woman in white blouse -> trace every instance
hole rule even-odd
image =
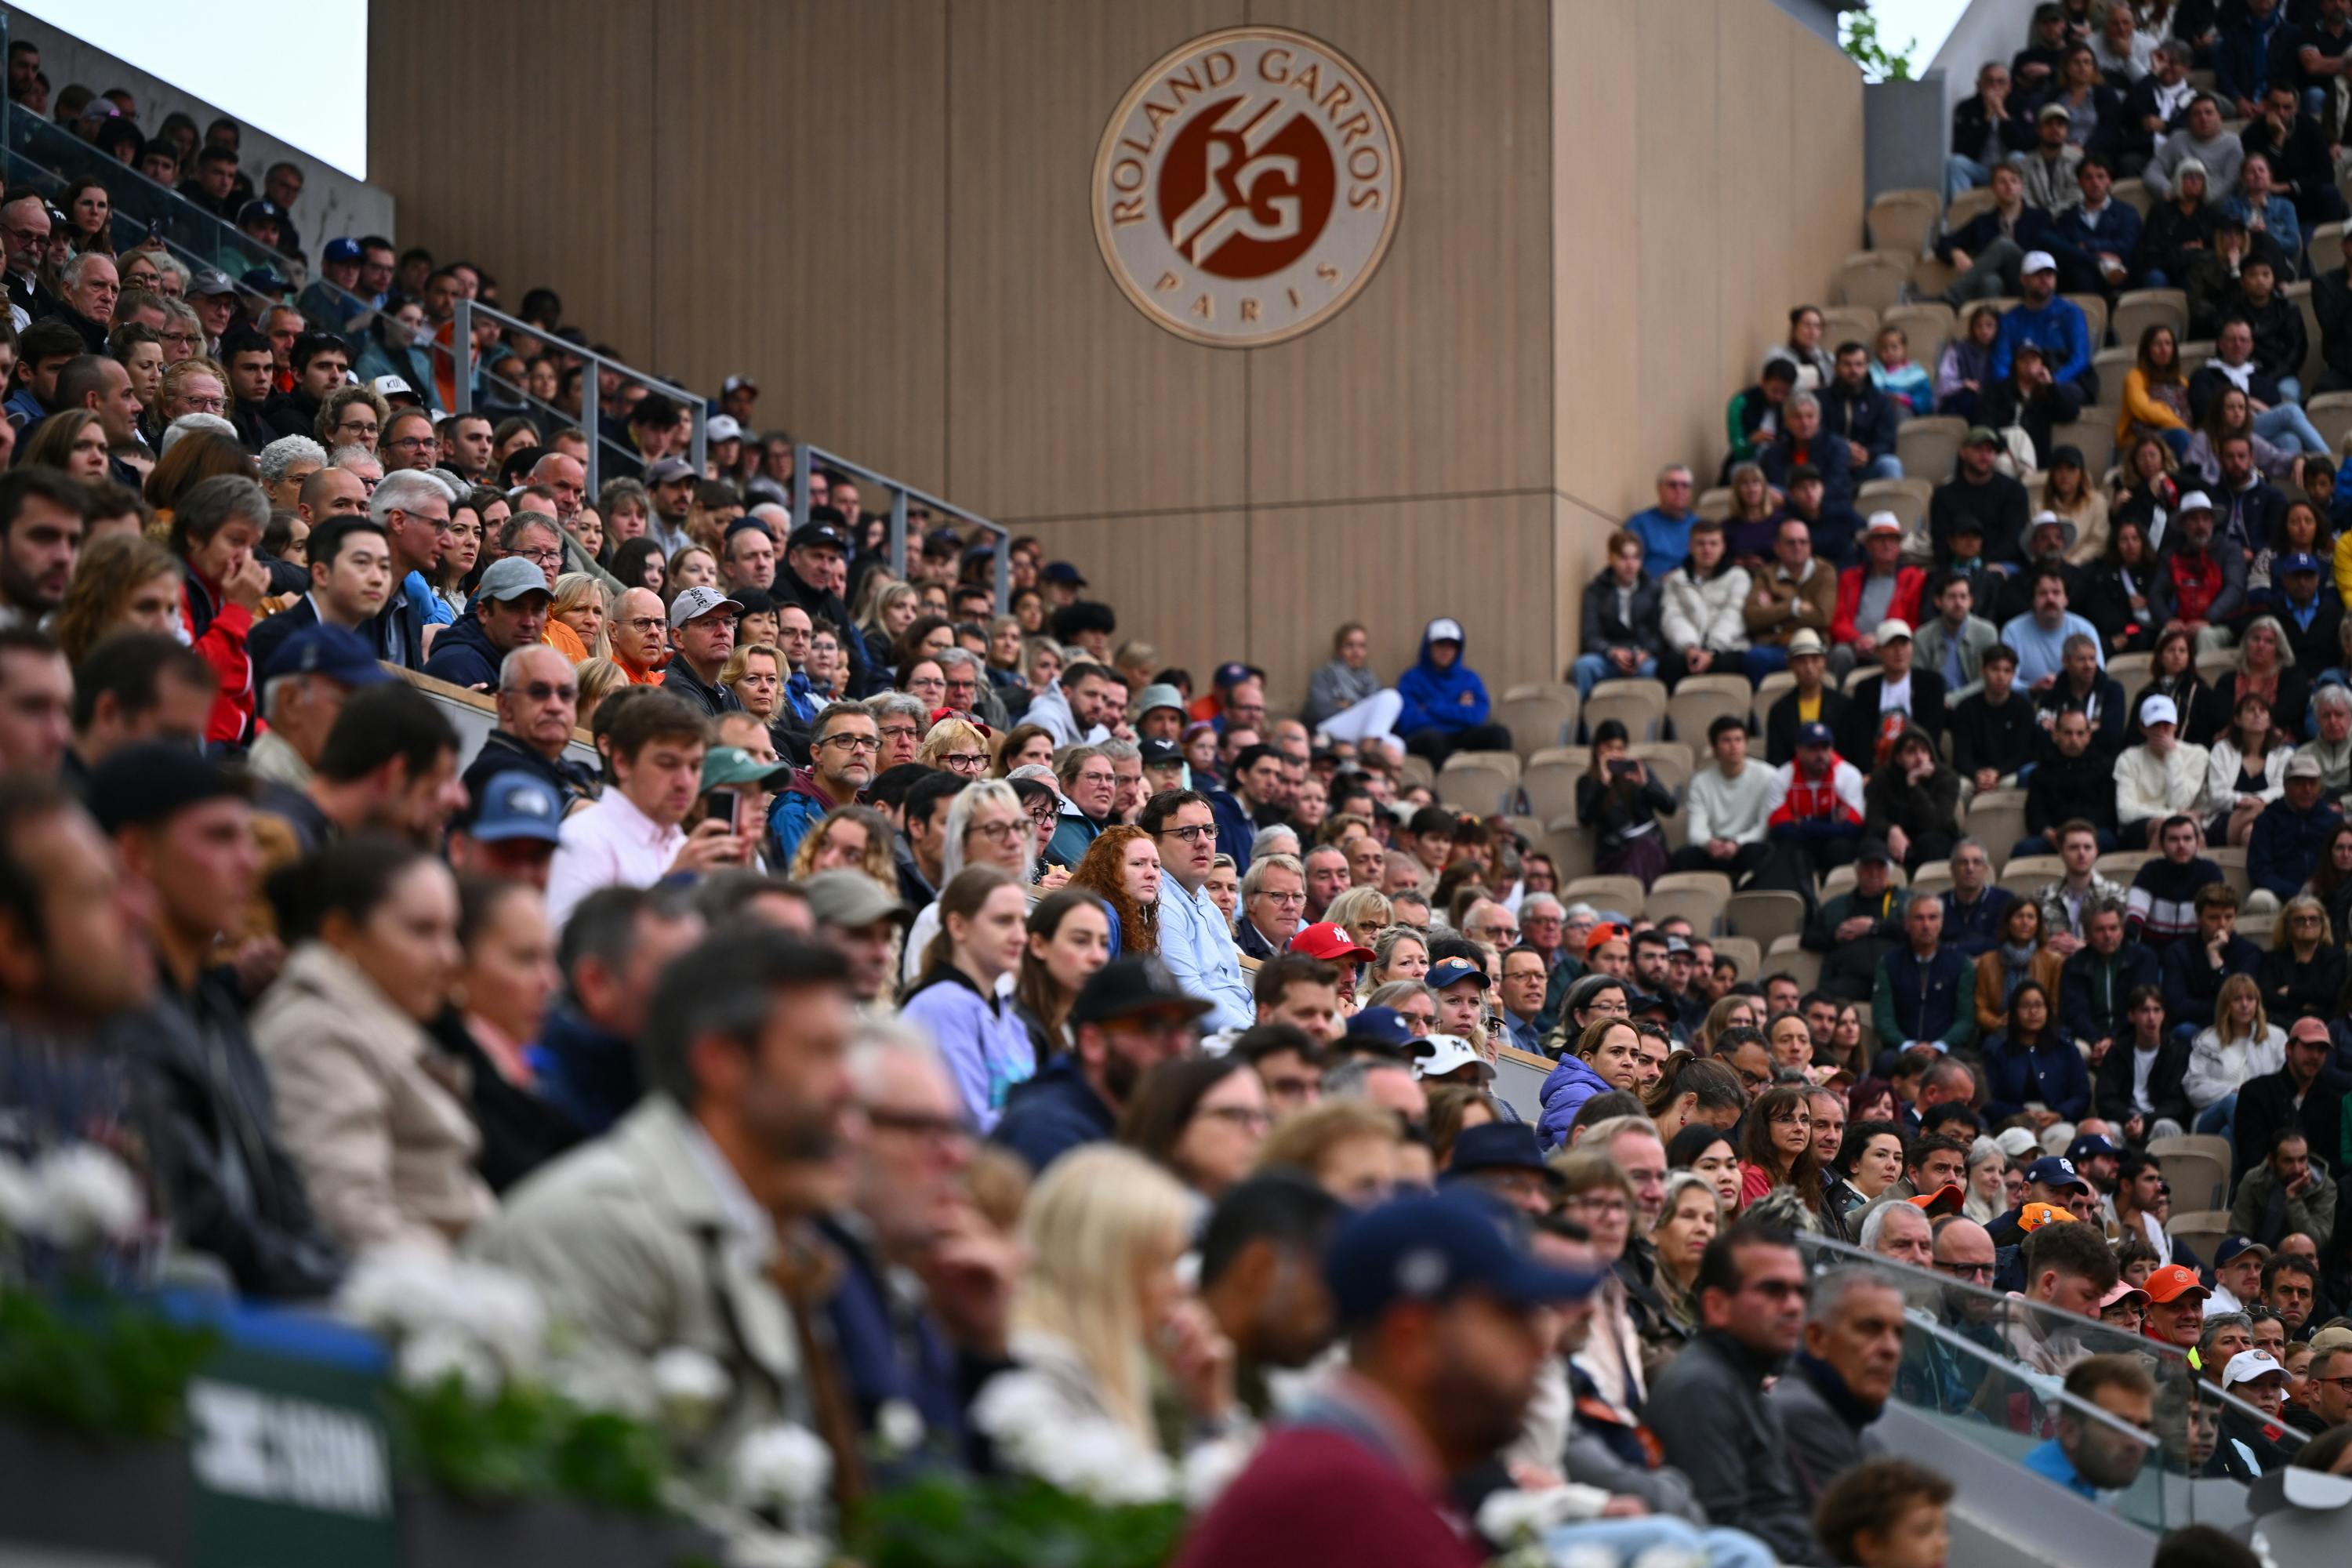
[[[2195,1035],[2182,1088],[2198,1112],[2194,1131],[2230,1136],[2239,1089],[2247,1079],[2281,1070],[2284,1064],[2285,1033],[2267,1021],[2257,980],[2252,975],[2236,973],[2224,980],[2215,999],[2214,1023]]]
[[[2270,704],[2259,695],[2250,693],[2238,699],[2231,724],[2215,739],[2209,752],[2207,795],[2213,812],[2208,823],[2209,841],[2244,847],[2263,809],[2283,795],[2284,768],[2294,748],[2273,725]]]

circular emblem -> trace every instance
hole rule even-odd
[[[1149,318],[1177,335],[1211,346],[1250,347],[1277,342],[1307,331],[1342,309],[1369,280],[1393,237],[1402,186],[1394,126],[1375,87],[1351,61],[1318,39],[1276,27],[1242,26],[1205,35],[1164,56],[1128,89],[1104,132],[1094,166],[1093,220],[1103,258],[1120,288]]]

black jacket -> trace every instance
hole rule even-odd
[[[2177,201],[2162,201],[2154,205],[2147,216],[2143,227],[2137,273],[2144,277],[2149,269],[2161,269],[2167,276],[2169,287],[2185,288],[2187,267],[2191,258],[2208,254],[2219,218],[2219,206],[2211,203],[2201,204],[2193,213],[2184,213]]]
[[[1585,586],[1582,597],[1582,652],[1601,654],[1613,647],[1633,647],[1654,658],[1665,651],[1662,628],[1663,579],[1643,572],[1630,594],[1630,618],[1621,617],[1617,582],[1613,572],[1605,568]]]
[[[1783,1563],[1822,1564],[1831,1561],[1813,1536],[1808,1510],[1791,1467],[1789,1440],[1780,1415],[1762,1392],[1765,1379],[1784,1370],[1780,1363],[1756,1353],[1723,1330],[1706,1329],[1697,1333],[1654,1380],[1644,1413],[1668,1462],[1689,1477],[1697,1500],[1711,1520],[1731,1521],[1765,1542]]]
[[[2295,962],[2291,947],[2265,951],[2256,974],[2267,1016],[2284,1028],[2304,1016],[2330,1020],[2339,1016],[2347,967],[2347,951],[2342,946],[2321,946],[2307,965]],[[2333,1152],[2333,1142],[2325,1147]]]
[[[742,710],[740,701],[730,689],[717,683],[703,680],[681,653],[672,658],[664,674],[662,688],[685,699],[711,718]]]
[[[1767,761],[1777,769],[1794,760],[1798,725],[1796,693],[1792,690],[1783,694],[1766,713]],[[1829,727],[1834,738],[1841,734],[1850,703],[1844,694],[1824,686],[1822,697],[1821,721]]]
[[[593,797],[598,782],[584,765],[562,755],[551,761],[509,732],[496,729],[486,737],[481,747],[465,771],[462,781],[470,801],[478,805],[489,782],[501,773],[520,772],[538,777],[554,790],[567,811],[574,801]]]
[[[2111,657],[2119,652],[2144,652],[2152,649],[2155,635],[2159,626],[2152,603],[2146,611],[2136,609],[2123,580],[2123,569],[2100,563],[2090,568],[2088,595],[2078,610],[2099,632],[2105,655]],[[2131,587],[2147,602],[2152,573],[2144,568],[2133,575]]]
[[[2083,410],[2083,394],[2070,384],[2057,382],[2033,389],[2030,395],[2022,392],[2014,377],[1990,384],[1981,395],[1976,422],[1998,430],[2010,426],[2022,426],[2033,445],[2038,467],[2048,466],[2055,426],[2074,422]]]
[[[311,1300],[331,1293],[341,1279],[345,1258],[312,1211],[300,1171],[278,1138],[267,1071],[247,1030],[232,971],[203,972],[184,994],[164,975],[159,976],[157,1006],[120,1031],[120,1043],[153,1106],[152,1158],[159,1192],[166,1196],[173,1237],[188,1249],[213,1255],[225,1263],[241,1293],[274,1300]]]
[[[2283,138],[2274,132],[2266,119],[2257,116],[2239,133],[2244,155],[2262,153],[2270,161],[2274,185],[2291,197],[2301,216],[2312,209],[2307,205],[2317,193],[2334,186],[2334,177],[2326,138],[2317,121],[2298,111],[2289,131]]]
[[[1881,692],[1885,680],[1883,674],[1874,674],[1852,685],[1846,692],[1846,709],[1842,726],[1833,726],[1839,755],[1868,774],[1875,765],[1875,749],[1881,728]],[[1946,726],[1945,689],[1940,674],[1918,668],[1916,660],[1910,675],[1912,707],[1907,727],[1921,731],[1939,742]]]
[[[2172,1037],[2168,1029],[2158,1050],[2148,1080],[2148,1097],[2153,1108],[2148,1120],[2171,1119],[2185,1129],[2190,1125],[2194,1112],[2183,1088],[2189,1054],[2189,1043]],[[2120,1125],[2134,1115],[2135,1052],[2129,1042],[2117,1040],[2094,1070],[2093,1108],[2095,1114]]]
[[[789,565],[780,563],[771,592],[779,605],[788,603],[799,605],[814,620],[828,621],[840,631],[843,652],[851,664],[847,691],[857,700],[887,688],[895,671],[880,666],[871,658],[865,637],[856,634],[847,607],[839,595],[827,589],[814,588],[804,583]]]
[[[504,654],[488,640],[478,616],[467,616],[443,627],[436,639],[432,657],[425,665],[423,673],[457,686],[495,690]]]
[[[2027,151],[2034,142],[2032,122],[2021,113],[2022,95],[2013,94],[2010,108],[2011,111],[1998,121],[1993,121],[1980,94],[1975,94],[1956,103],[1951,113],[1950,151],[1975,160],[1985,150],[1988,138],[1998,134],[2001,154]]]
[[[2263,592],[2262,612],[2277,617],[2299,667],[2326,670],[2343,659],[2340,627],[2345,615],[2343,606],[2326,598],[2325,587],[2307,627],[2299,624],[2285,605],[2283,589],[2277,587],[2273,563],[2273,587]]]
[[[2298,1127],[2306,1137],[2312,1155],[2322,1164],[2333,1167],[2339,1151],[2344,1100],[2352,1091],[2352,1076],[2325,1066],[2298,1107],[2294,1105],[2295,1085],[2284,1068],[2247,1080],[2240,1089],[2233,1124],[2237,1172],[2244,1173],[2265,1162],[2279,1132],[2289,1126]]]
[[[2232,973],[2256,972],[2261,962],[2262,951],[2247,938],[2233,934],[2224,947],[2221,964],[2216,968],[2210,960],[2208,948],[2201,937],[2192,935],[2168,943],[2161,952],[2160,969],[2168,1026],[2191,1025],[2200,1028],[2211,1025],[2220,985]]]
[[[1981,691],[1966,699],[1950,710],[1948,721],[1953,742],[1953,766],[1965,779],[1988,767],[2005,776],[2035,759],[2043,735],[2035,721],[2033,704],[2024,694],[2012,689],[2009,699],[1997,708],[1989,703]]]
[[[2029,520],[2028,495],[2021,482],[1996,471],[1982,484],[1975,484],[1958,475],[1935,489],[1930,500],[1929,527],[1932,551],[1937,566],[1948,564],[1951,524],[1964,515],[1981,524],[1986,562],[2014,562],[2019,558]]]
[[[2122,752],[2129,706],[2119,681],[2101,671],[2095,672],[2089,692],[2077,694],[2065,674],[2033,697],[2037,723],[2046,718],[2053,729],[2057,714],[2073,711],[2083,712],[2090,721],[2092,732],[2091,750],[2113,756]]]
[[[320,403],[298,388],[276,395],[262,406],[263,417],[278,436],[299,436],[316,438],[316,422],[320,410]]]
[[[1849,391],[1843,383],[1833,378],[1816,392],[1825,431],[1863,447],[1873,458],[1894,454],[1899,416],[1891,400],[1867,379],[1858,391]]]
[[[447,1008],[430,1031],[440,1047],[468,1068],[468,1108],[481,1136],[476,1161],[476,1169],[495,1192],[504,1193],[544,1164],[583,1142],[585,1133],[562,1110],[532,1089],[512,1083],[477,1042],[460,1013]]]
[[[2078,816],[2113,833],[2117,826],[2113,756],[2092,746],[2077,758],[2068,758],[2053,746],[2047,746],[2028,784],[2025,806],[2027,833],[2037,836]]]

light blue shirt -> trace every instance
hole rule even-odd
[[[2021,1462],[2026,1469],[2084,1498],[2098,1500],[2101,1492],[2079,1475],[2056,1439],[2053,1437],[2023,1455]]]
[[[1189,894],[1172,876],[1163,879],[1160,900],[1160,955],[1172,976],[1187,994],[1212,1004],[1212,1012],[1202,1021],[1204,1030],[1245,1029],[1255,1024],[1254,999],[1242,976],[1237,952],[1218,909],[1203,889]]]
[[[2089,637],[2097,651],[2098,667],[2105,669],[2105,655],[2096,628],[2083,617],[2069,610],[2055,631],[2044,632],[2031,611],[2013,618],[2001,626],[2001,640],[2019,654],[2019,666],[2015,679],[2020,689],[2029,689],[2043,677],[2063,673],[2063,647],[2068,638],[2078,634]]]

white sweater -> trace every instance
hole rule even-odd
[[[1717,653],[1744,651],[1748,646],[1742,610],[1751,584],[1748,573],[1736,566],[1706,580],[1695,580],[1685,565],[1669,573],[1663,582],[1662,629],[1668,645],[1679,652],[1700,647]]]
[[[2208,769],[2208,796],[2215,810],[2221,810],[2225,805],[2233,806],[2238,796],[2238,780],[2244,758],[2231,739],[2219,738],[2210,749]],[[2263,761],[2264,787],[2258,794],[2267,804],[2283,796],[2284,768],[2294,749],[2285,745],[2274,745],[2266,752]]]
[[[2221,1098],[2237,1091],[2248,1079],[2281,1070],[2284,1065],[2285,1033],[2276,1025],[2266,1025],[2263,1037],[2258,1040],[2243,1037],[2224,1044],[2216,1026],[2208,1026],[2195,1036],[2183,1082],[2184,1092],[2199,1110],[2206,1110]]]
[[[2160,760],[2145,745],[2131,747],[2118,755],[2113,773],[2117,786],[2116,807],[2119,822],[2129,823],[2179,814],[2202,815],[2208,808],[2208,775],[2210,754],[2206,747],[2181,742],[2166,757]]]
[[[1718,766],[1711,766],[1694,775],[1687,785],[1687,841],[1696,847],[1718,837],[1747,845],[1763,841],[1773,802],[1774,772],[1758,760],[1748,760],[1737,779],[1727,779]]]

